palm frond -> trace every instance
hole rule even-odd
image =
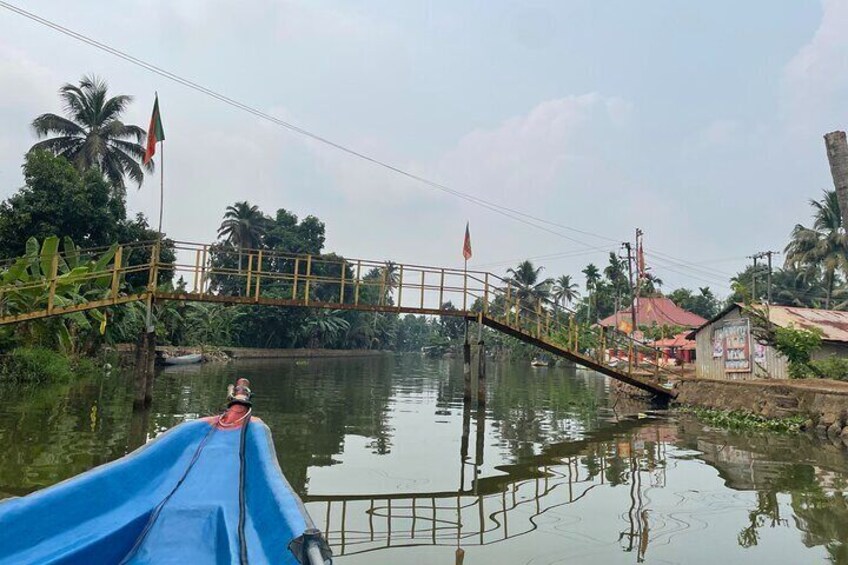
[[[33,121],[31,125],[37,135],[41,137],[54,133],[67,137],[80,136],[85,136],[85,130],[77,124],[70,120],[52,113],[46,113],[39,116]]]

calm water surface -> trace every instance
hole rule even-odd
[[[646,406],[610,399],[604,379],[593,373],[567,368],[533,369],[523,364],[491,365],[488,407],[463,409],[460,365],[454,362],[387,356],[366,359],[235,363],[161,372],[156,382],[154,405],[146,412],[132,413],[129,379],[120,373],[75,383],[16,392],[0,388],[0,497],[25,494],[121,456],[180,421],[217,412],[234,376],[248,376],[253,384],[256,413],[271,426],[282,469],[304,500],[317,525],[328,534],[339,564],[454,564],[457,544],[466,551],[465,564],[684,563],[848,563],[848,485],[848,461],[843,448],[819,444],[806,437],[731,433],[710,428],[685,415],[647,411]]]

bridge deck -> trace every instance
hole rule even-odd
[[[263,250],[238,249],[222,244],[210,245],[176,242],[177,261],[162,262],[157,244],[115,246],[108,250],[73,250],[71,254],[59,253],[57,248],[0,265],[5,283],[0,286],[0,325],[96,310],[125,303],[153,299],[283,307],[298,307],[463,317],[477,321],[500,332],[655,395],[661,401],[674,395],[658,383],[672,376],[657,351],[617,331],[577,324],[575,316],[553,304],[532,297],[519,283],[485,272],[326,256],[299,255]],[[161,284],[166,280],[182,279],[188,286],[175,289],[170,283]],[[612,362],[608,352],[616,352],[618,359]],[[182,262],[193,256],[194,262]]]

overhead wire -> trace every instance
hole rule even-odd
[[[228,105],[347,154],[398,174],[422,184],[518,222],[574,243],[592,252],[609,252],[608,246],[594,245],[550,228],[557,228],[608,242],[619,244],[622,239],[612,237],[549,220],[475,196],[427,178],[323,136],[227,96],[184,77],[148,62],[48,19],[23,9],[4,0],[0,0],[1,7],[85,44],[107,53],[185,87],[210,97]],[[700,269],[699,264],[675,257],[654,249],[648,255],[674,265],[679,268],[710,277],[717,275],[729,279],[735,275],[714,270]],[[553,254],[547,257],[541,256],[536,258],[566,257],[574,251],[568,251],[561,255]],[[697,278],[665,265],[669,270],[690,278]],[[722,285],[729,288],[723,280]]]
[[[507,260],[503,260],[487,263],[473,265],[478,269],[488,268],[514,264],[521,261],[528,260],[532,261],[537,260],[548,260],[548,261],[587,255],[596,253],[596,250],[582,250],[580,251],[573,251],[563,252],[527,257],[520,257]],[[606,252],[615,252],[615,249],[606,248]]]
[[[267,113],[146,61],[14,5],[4,0],[0,0],[1,7],[88,45],[117,57],[123,60],[185,87],[201,93],[224,103],[352,156],[363,160],[401,175],[417,182],[484,208],[514,220],[565,239],[589,249],[603,250],[603,247],[595,246],[539,224],[544,224],[611,241],[619,241],[611,238],[546,220],[469,194],[411,172],[376,157],[364,153]]]

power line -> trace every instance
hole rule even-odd
[[[528,260],[548,260],[561,259],[587,255],[603,252],[604,253],[611,252],[611,249],[604,249],[603,251],[597,250],[589,250],[562,252],[528,257],[522,257],[477,265],[475,263],[474,267],[478,269],[507,265],[511,265],[517,262]]]
[[[426,178],[359,151],[281,119],[157,66],[75,31],[4,1],[0,0],[1,7],[54,30],[83,43],[112,55],[176,83],[301,135],[345,153],[396,173],[435,189],[480,206],[514,220],[573,242],[590,249],[604,249],[537,224],[534,221],[590,236],[611,241],[618,241],[611,238],[546,220],[466,193]]]
[[[607,247],[593,245],[545,226],[553,227],[599,239],[618,245],[622,239],[599,234],[558,223],[477,197],[411,172],[378,158],[361,152],[338,142],[276,117],[146,61],[7,2],[0,0],[1,7],[37,23],[169,80],[250,114],[342,152],[398,174],[429,187],[479,206],[513,220],[575,243],[589,250],[608,251]],[[655,254],[679,263],[683,268],[685,264],[696,265],[654,250]]]

